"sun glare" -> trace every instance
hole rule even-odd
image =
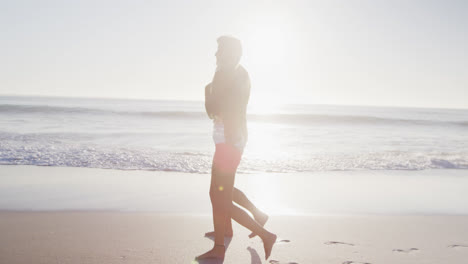
[[[281,28],[277,28],[272,25],[266,26],[260,26],[254,29],[250,34],[245,41],[245,46],[246,52],[253,61],[251,63],[257,64],[261,64],[262,67],[274,67],[274,66],[282,63],[284,58],[285,52],[285,40],[284,35]]]
[[[295,215],[301,213],[295,209],[291,208],[291,206],[284,202],[284,199],[280,195],[284,186],[281,185],[281,180],[277,179],[277,175],[269,175],[265,174],[263,175],[257,175],[254,177],[249,178],[249,186],[255,186],[255,192],[250,192],[254,194],[254,198],[258,207],[268,212],[273,215]]]
[[[253,93],[252,99],[248,106],[249,107],[248,112],[250,114],[273,114],[280,113],[282,108],[281,98],[277,97],[271,96],[271,94],[267,94],[260,92],[256,92],[255,90],[251,92]]]
[[[286,52],[286,37],[285,30],[283,25],[274,21],[267,21],[258,21],[251,24],[252,26],[248,31],[243,41],[244,43],[246,57],[249,61],[249,64],[255,67],[260,66],[264,69],[274,67],[283,63]]]
[[[287,74],[287,64],[288,44],[291,39],[289,25],[285,19],[279,15],[274,17],[259,17],[251,21],[241,37],[243,42],[244,50],[243,64],[246,65],[251,77],[252,85],[250,107],[251,113],[273,113],[278,111],[278,106],[286,101],[293,101],[288,97],[287,88],[288,83]]]

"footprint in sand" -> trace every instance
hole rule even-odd
[[[341,264],[354,264],[352,263],[361,264],[372,264],[368,262],[362,262],[350,261],[346,261]]]
[[[468,248],[468,246],[466,245],[452,244],[454,245],[450,245],[447,247],[452,248]]]
[[[350,243],[335,241],[327,241],[323,244],[330,245],[339,245],[337,244],[345,245],[354,246],[354,244]]]
[[[417,251],[419,251],[419,249],[417,248],[411,248],[409,249],[393,249],[393,252],[405,253],[409,253]]]
[[[296,262],[282,262],[275,260],[270,260],[269,263],[272,264],[299,264]]]
[[[280,239],[282,240],[278,240],[274,243],[277,244],[281,244],[288,243],[291,241],[286,239]]]

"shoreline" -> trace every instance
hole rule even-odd
[[[438,170],[425,171],[370,171],[298,173],[242,174],[237,175],[235,186],[242,190],[258,207],[272,215],[352,215],[356,214],[373,215],[468,215],[468,170]],[[104,211],[155,212],[171,214],[211,215],[211,207],[208,194],[209,190],[210,175],[173,172],[145,171],[132,170],[128,171],[105,169],[16,165],[0,165],[0,211]]]

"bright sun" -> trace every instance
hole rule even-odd
[[[279,104],[284,103],[288,98],[283,97],[287,92],[287,76],[285,67],[287,67],[286,59],[288,44],[288,36],[286,24],[282,23],[276,18],[264,18],[251,22],[242,37],[244,51],[243,62],[247,67],[250,74],[252,85],[250,108],[253,112],[271,113],[276,111]]]
[[[260,66],[267,69],[282,64],[284,61],[284,57],[286,53],[286,38],[284,30],[280,25],[276,25],[263,22],[260,24],[254,24],[244,39],[243,38],[244,46],[245,56],[254,67]]]

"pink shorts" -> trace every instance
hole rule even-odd
[[[240,162],[242,154],[237,148],[230,144],[224,143],[215,144],[216,148],[213,160],[213,166],[217,169],[223,172],[233,172],[235,173]]]

